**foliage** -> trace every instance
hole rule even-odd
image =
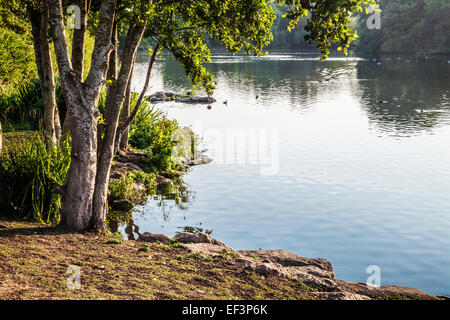
[[[136,204],[144,195],[143,190],[136,185],[134,179],[130,175],[126,174],[121,177],[122,178],[116,179],[112,179],[109,184],[109,201],[120,200],[126,200],[134,204]]]
[[[147,196],[156,192],[157,183],[155,174],[138,171],[134,171],[130,172],[126,172],[120,179],[111,179],[108,186],[109,190],[109,196],[108,201],[110,204],[117,200],[124,200],[128,202],[133,206],[142,203],[146,200]],[[131,218],[132,210],[130,211],[116,208],[112,208],[109,206],[106,217],[106,223],[110,231],[116,231],[119,224],[127,224]]]
[[[62,185],[68,171],[71,159],[69,141],[63,141],[57,146],[49,147],[40,137],[36,136],[32,139],[23,139],[22,141],[9,143],[2,156],[0,167],[0,175],[2,191],[1,197],[3,198],[1,202],[2,210],[14,215],[17,218],[31,219],[42,223],[51,224],[59,224],[61,204],[61,195],[54,193],[54,187],[58,185]]]
[[[14,31],[0,27],[0,95],[2,91],[9,92],[13,90],[18,84],[31,81],[37,75],[36,66],[34,62],[34,55],[32,43],[30,38],[26,33],[25,35],[16,33]]]
[[[41,90],[39,79],[35,79],[18,87],[17,87],[15,91],[0,96],[0,118],[5,124],[7,130],[8,128],[31,130],[38,130],[41,125],[41,120],[43,116],[44,104],[42,99]],[[60,114],[64,114],[66,109],[62,89],[59,81],[57,81],[56,92],[57,102]]]
[[[210,235],[211,235],[213,231],[207,229],[205,230],[202,228],[187,226],[183,227],[182,226],[183,232],[196,233],[204,233]]]
[[[194,86],[202,85],[210,95],[215,88],[212,75],[202,66],[210,60],[210,50],[206,44],[219,43],[232,53],[236,53],[242,50],[247,54],[264,55],[263,48],[273,40],[272,28],[277,13],[279,17],[285,18],[286,23],[277,25],[291,30],[300,25],[303,29],[301,35],[303,40],[315,44],[319,50],[321,60],[328,58],[329,48],[333,43],[339,43],[339,49],[346,53],[350,43],[358,36],[349,28],[351,15],[356,12],[362,12],[364,7],[370,4],[375,5],[375,0],[326,0],[317,2],[313,0],[256,0],[234,1],[191,0],[174,2],[169,0],[160,0],[151,2],[144,15],[138,13],[141,8],[137,3],[129,9],[125,16],[127,18],[137,15],[147,26],[146,36],[160,43],[162,47],[170,51],[179,62],[191,80]]]
[[[132,147],[146,151],[147,155],[147,160],[150,166],[152,172],[175,170],[175,165],[172,158],[172,151],[179,142],[173,140],[173,136],[180,128],[175,120],[169,120],[164,116],[162,112],[154,107],[150,107],[148,102],[144,101],[140,108],[134,121],[130,127],[130,143]],[[134,107],[136,95],[132,99],[131,105]]]
[[[366,25],[366,16],[359,17],[358,26],[358,31],[360,35],[360,39],[357,45],[356,49],[358,53],[370,56],[375,56],[384,53],[412,53],[418,55],[450,53],[450,35],[448,31],[450,28],[450,23],[447,17],[450,16],[450,3],[447,1],[435,0],[380,0],[381,18],[381,30],[369,30]]]

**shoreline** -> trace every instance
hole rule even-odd
[[[143,232],[136,241],[144,242],[170,244],[175,242],[180,247],[193,254],[201,255],[207,258],[212,258],[225,255],[231,257],[246,270],[264,277],[293,278],[298,279],[306,285],[319,290],[310,293],[314,296],[326,300],[372,300],[376,299],[425,300],[437,300],[446,298],[433,296],[415,288],[393,285],[384,285],[377,287],[371,287],[364,283],[354,283],[335,278],[332,263],[324,258],[313,258],[303,257],[281,249],[269,250],[234,250],[221,241],[212,238],[207,234],[200,232],[178,232],[172,239],[164,234],[155,234],[148,232]]]
[[[413,288],[394,286],[383,286],[379,289],[368,289],[365,284],[351,283],[334,278],[332,263],[322,258],[306,258],[281,250],[235,251],[219,241],[199,233],[179,233],[177,240],[161,235],[142,234],[140,240],[124,240],[112,235],[101,235],[93,233],[70,233],[58,227],[48,227],[32,222],[17,221],[0,217],[0,299],[7,300],[86,299],[201,300],[225,299],[230,300],[281,300],[285,299],[304,300],[438,300],[442,299]],[[67,288],[68,270],[79,268],[81,276],[79,289],[74,290]]]
[[[245,269],[263,277],[272,276],[280,278],[296,278],[310,286],[323,289],[312,294],[320,299],[331,300],[362,300],[385,299],[408,299],[431,300],[446,298],[433,296],[415,288],[392,285],[384,285],[378,288],[370,287],[365,283],[354,283],[342,280],[336,279],[333,270],[333,266],[331,262],[323,258],[312,258],[302,257],[290,252],[279,249],[275,250],[234,250],[221,241],[211,238],[208,234],[200,232],[179,232],[172,238],[164,234],[156,234],[149,232],[140,233],[139,228],[133,224],[130,231],[138,236],[138,240],[128,240],[137,242],[158,243],[169,245],[174,243],[191,254],[211,258],[229,256]],[[195,166],[207,164],[214,161],[206,156],[202,156],[187,165],[185,161],[185,169]],[[170,179],[161,176],[158,184],[171,183]],[[132,165],[126,169],[130,171],[137,168]],[[182,170],[181,175],[187,172]]]

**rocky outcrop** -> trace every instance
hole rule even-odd
[[[208,96],[204,97],[193,96],[190,94],[184,95],[168,92],[158,92],[146,97],[150,102],[155,103],[171,101],[177,102],[197,104],[210,104],[216,102],[216,99]]]
[[[338,289],[333,271],[332,264],[324,258],[311,258],[301,257],[295,254],[281,250],[240,250],[241,257],[237,262],[244,264],[247,269],[254,270],[255,272],[265,276],[270,275],[274,275],[286,277],[294,277],[302,280],[304,284],[318,289],[322,291],[334,291]]]
[[[236,251],[228,247],[222,242],[212,238],[207,234],[200,232],[195,233],[191,232],[180,232],[175,235],[174,239],[175,239],[180,243],[180,247],[186,250],[191,253],[200,253],[207,257],[212,257],[221,255],[226,254],[232,254],[239,255]]]
[[[181,158],[182,164],[189,166],[194,166],[208,164],[212,162],[213,160],[210,158],[204,155],[200,155],[195,158],[196,159],[191,159],[188,157],[183,157]]]
[[[207,234],[200,232],[196,233],[186,232],[180,232],[175,235],[176,240],[181,243],[204,243],[222,246],[226,245],[222,242],[212,238]]]
[[[372,299],[392,299],[433,300],[438,300],[438,298],[434,296],[428,294],[420,290],[414,288],[399,286],[387,285],[376,288],[370,287],[364,283],[352,283],[340,280],[337,280],[337,283],[340,290],[350,292],[357,294],[366,296]]]
[[[155,234],[150,232],[146,232],[144,233],[139,235],[138,241],[151,242],[160,242],[166,244],[171,244],[169,243],[173,240],[171,238],[166,235],[162,234]]]
[[[353,293],[349,292],[312,292],[311,295],[321,300],[372,300],[370,297]]]
[[[175,235],[174,239],[180,243],[180,247],[192,253],[200,253],[206,257],[225,256],[232,258],[234,262],[245,270],[250,271],[265,277],[297,278],[304,284],[313,290],[308,294],[320,300],[363,300],[386,299],[408,299],[431,300],[440,300],[417,289],[398,286],[382,286],[378,288],[372,288],[363,283],[352,283],[336,279],[331,262],[322,258],[312,258],[302,257],[290,252],[282,250],[244,250],[236,251],[228,247],[222,242],[212,238],[206,233],[180,232]],[[149,233],[145,233],[137,240],[155,242],[170,242],[170,237]]]
[[[131,163],[127,163],[115,162],[114,163],[111,168],[112,170],[117,169],[122,169],[125,171],[140,171],[140,172],[144,171],[144,170],[135,164]]]

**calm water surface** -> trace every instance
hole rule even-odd
[[[183,125],[192,126],[204,139],[205,153],[216,160],[211,164],[193,168],[183,179],[182,202],[177,204],[169,194],[165,200],[151,199],[135,213],[134,220],[141,230],[174,235],[181,227],[190,226],[213,230],[212,236],[237,249],[284,249],[307,257],[325,257],[333,263],[337,277],[344,280],[365,282],[369,276],[365,271],[370,264],[381,267],[381,283],[416,287],[432,294],[450,295],[450,63],[444,62],[386,58],[381,64],[356,58],[332,58],[322,63],[315,61],[315,56],[296,54],[281,54],[260,58],[236,57],[217,55],[207,67],[217,79],[216,102],[209,111],[206,106],[171,103],[158,104],[161,108]],[[186,92],[192,90],[181,69],[170,57],[158,63],[149,92],[161,91]],[[257,140],[248,139],[232,152],[226,148],[234,143],[226,134],[239,130],[246,133],[257,132]],[[274,175],[263,175],[260,154],[265,141],[269,148],[265,154],[279,170]],[[142,88],[147,65],[139,64],[135,71],[135,90]],[[254,155],[260,164],[248,163]],[[238,163],[230,163],[230,153]]]

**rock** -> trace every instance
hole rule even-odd
[[[190,252],[191,253],[201,253],[205,256],[207,257],[211,257],[221,255],[227,253],[237,253],[234,250],[225,246],[208,243],[193,243],[191,244],[181,244],[180,247]]]
[[[178,242],[185,243],[190,243],[188,242],[197,243],[208,243],[221,246],[225,246],[225,244],[224,243],[212,238],[207,234],[199,232],[198,233],[184,232],[180,232],[175,235],[175,237]]]
[[[187,96],[182,96],[184,95],[168,92],[157,92],[149,96],[147,96],[147,99],[151,102],[156,103],[161,102],[172,101],[186,103],[206,104],[210,104],[216,102],[216,99],[213,98],[208,96],[209,97],[198,97],[189,95]]]
[[[202,165],[211,163],[213,160],[210,158],[202,155],[198,157],[192,161],[191,165]]]
[[[285,271],[281,265],[279,265],[272,263],[261,263],[256,265],[255,272],[261,275],[266,276],[268,276],[289,277],[289,273]]]
[[[162,234],[155,234],[150,232],[146,232],[144,233],[139,235],[138,241],[151,242],[158,242],[158,241],[165,244],[170,244],[170,243],[172,239],[166,235]]]
[[[314,266],[322,270],[333,271],[333,267],[331,263],[327,260],[322,258],[311,258],[301,257],[293,253],[282,250],[240,250],[239,252],[245,256],[250,257],[257,257],[264,260],[267,260],[279,263],[285,267],[294,266]]]
[[[159,184],[167,184],[172,182],[172,180],[160,175],[159,174],[156,178],[156,182]]]
[[[115,200],[111,202],[110,201],[110,205],[113,210],[118,211],[128,212],[134,208],[134,204],[127,200]]]
[[[348,292],[315,292],[310,294],[321,299],[330,300],[371,300],[371,298],[366,296],[352,293]]]
[[[336,280],[338,286],[341,291],[349,292],[370,297],[370,298],[375,299],[379,298],[384,299],[403,299],[436,300],[440,300],[436,297],[428,294],[420,290],[413,288],[398,286],[392,286],[390,285],[382,286],[379,288],[373,288],[368,286],[364,283],[352,283],[340,280]]]
[[[190,166],[202,165],[211,163],[214,160],[204,155],[201,155],[194,159],[192,159],[188,157],[183,156],[181,159],[182,164]]]
[[[120,168],[124,169],[128,171],[145,171],[138,166],[132,163],[127,163],[115,162],[113,166],[112,165],[113,170],[115,168]]]
[[[315,288],[319,288],[324,291],[337,291],[338,287],[334,278],[334,273],[329,271],[319,269],[315,267],[311,266],[301,267],[298,266],[294,267],[286,267],[285,269],[293,276],[301,279],[304,284]]]
[[[324,291],[336,291],[338,288],[334,276],[332,264],[324,258],[309,258],[297,256],[296,254],[280,250],[242,250],[238,252],[243,256],[235,261],[242,263],[249,269],[261,274],[294,277],[301,279],[304,284],[312,287],[319,288]]]

